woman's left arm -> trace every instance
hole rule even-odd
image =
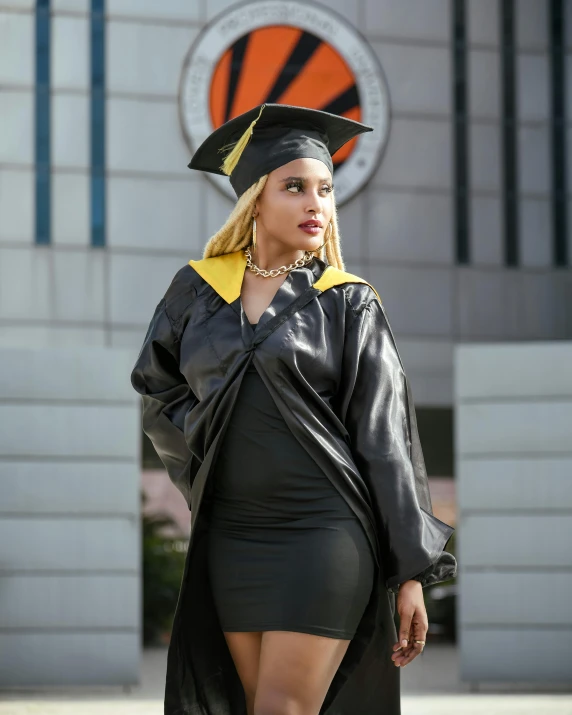
[[[374,297],[357,312],[345,336],[340,412],[351,441],[352,454],[369,491],[375,514],[382,552],[386,588],[394,592],[406,581],[417,579],[423,587],[452,578],[456,573],[457,564],[453,555],[443,550],[455,529],[433,515],[427,476],[417,429],[416,417],[408,382],[385,311],[378,298]]]
[[[180,359],[182,324],[182,316],[192,304],[196,291],[183,280],[185,272],[180,270],[172,281],[165,295],[157,304],[131,375],[131,385],[141,395],[142,409],[142,429],[151,441],[171,480],[184,496],[190,509],[191,488],[198,461],[190,450],[185,438],[185,419],[188,412],[198,403],[198,399],[180,370]]]
[[[350,437],[352,454],[369,491],[376,519],[386,588],[397,594],[397,609],[400,621],[398,642],[394,644],[392,658],[395,666],[405,666],[422,651],[427,631],[428,623],[422,587],[449,579],[456,575],[457,565],[455,557],[443,550],[455,529],[436,518],[433,514],[425,465],[418,434],[415,411],[408,382],[385,311],[376,296],[357,312],[345,336],[343,374],[340,406],[341,416]]]

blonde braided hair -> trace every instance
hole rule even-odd
[[[253,214],[256,202],[262,192],[269,176],[264,175],[240,196],[232,211],[223,226],[208,240],[203,251],[203,258],[213,257],[238,251],[248,246],[252,239],[252,232]],[[331,220],[332,230],[327,232],[330,236],[326,246],[312,253],[324,261],[324,252],[328,264],[338,269],[345,270],[341,252],[339,226],[335,199],[333,199],[333,212]]]

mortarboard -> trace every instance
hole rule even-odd
[[[293,160],[300,158],[315,158],[325,163],[333,175],[332,155],[347,142],[363,132],[372,131],[374,127],[328,112],[302,107],[271,103],[258,106],[226,122],[210,134],[197,149],[188,165],[189,168],[230,177],[230,182],[238,197],[262,176]],[[226,156],[221,155],[226,150]]]

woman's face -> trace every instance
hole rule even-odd
[[[269,173],[268,179],[256,205],[257,240],[277,242],[279,251],[305,250],[314,251],[324,243],[328,224],[333,214],[334,207],[332,191],[333,186],[331,173],[326,165],[317,159],[305,158],[292,161]],[[308,227],[308,221],[315,226],[313,230]],[[302,228],[306,223],[306,230]]]

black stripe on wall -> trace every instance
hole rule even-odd
[[[35,243],[47,245],[51,243],[51,170],[50,121],[51,110],[50,89],[51,39],[50,0],[36,0],[35,19],[35,130]]]
[[[281,72],[277,78],[265,101],[268,103],[276,103],[296,76],[301,73],[306,64],[320,45],[322,41],[315,36],[307,32],[303,32],[284,65]]]
[[[90,32],[91,80],[90,113],[91,130],[90,137],[90,154],[91,174],[90,178],[91,236],[91,245],[101,247],[106,245],[106,177],[105,154],[106,129],[105,122],[105,0],[91,0],[91,25]]]
[[[359,106],[359,96],[356,83],[335,98],[330,101],[326,106],[320,107],[320,111],[326,111],[330,113],[341,115]]]
[[[244,59],[250,38],[250,34],[247,34],[235,42],[231,50],[231,57],[229,83],[226,101],[225,118],[225,122],[230,119],[233,105]]]
[[[514,10],[517,4],[512,0],[501,0],[500,14],[501,20],[501,38],[502,50],[501,54],[502,96],[502,149],[503,159],[502,163],[503,179],[504,207],[503,215],[504,221],[504,258],[506,266],[517,266],[519,261],[518,210],[517,149],[516,83],[515,78],[515,25]]]
[[[566,82],[565,17],[564,0],[550,0],[549,17],[549,35],[551,39],[550,62],[550,81],[552,122],[551,141],[552,165],[552,214],[553,236],[553,262],[555,266],[567,266],[569,261],[567,236],[568,232],[567,191],[567,150],[566,111]]]
[[[456,261],[460,264],[466,264],[470,262],[469,212],[468,205],[469,194],[468,179],[468,154],[467,143],[468,129],[467,106],[467,84],[466,57],[467,53],[466,36],[466,13],[465,0],[453,0],[453,66],[454,84],[453,89],[454,119],[454,215],[456,246]]]

